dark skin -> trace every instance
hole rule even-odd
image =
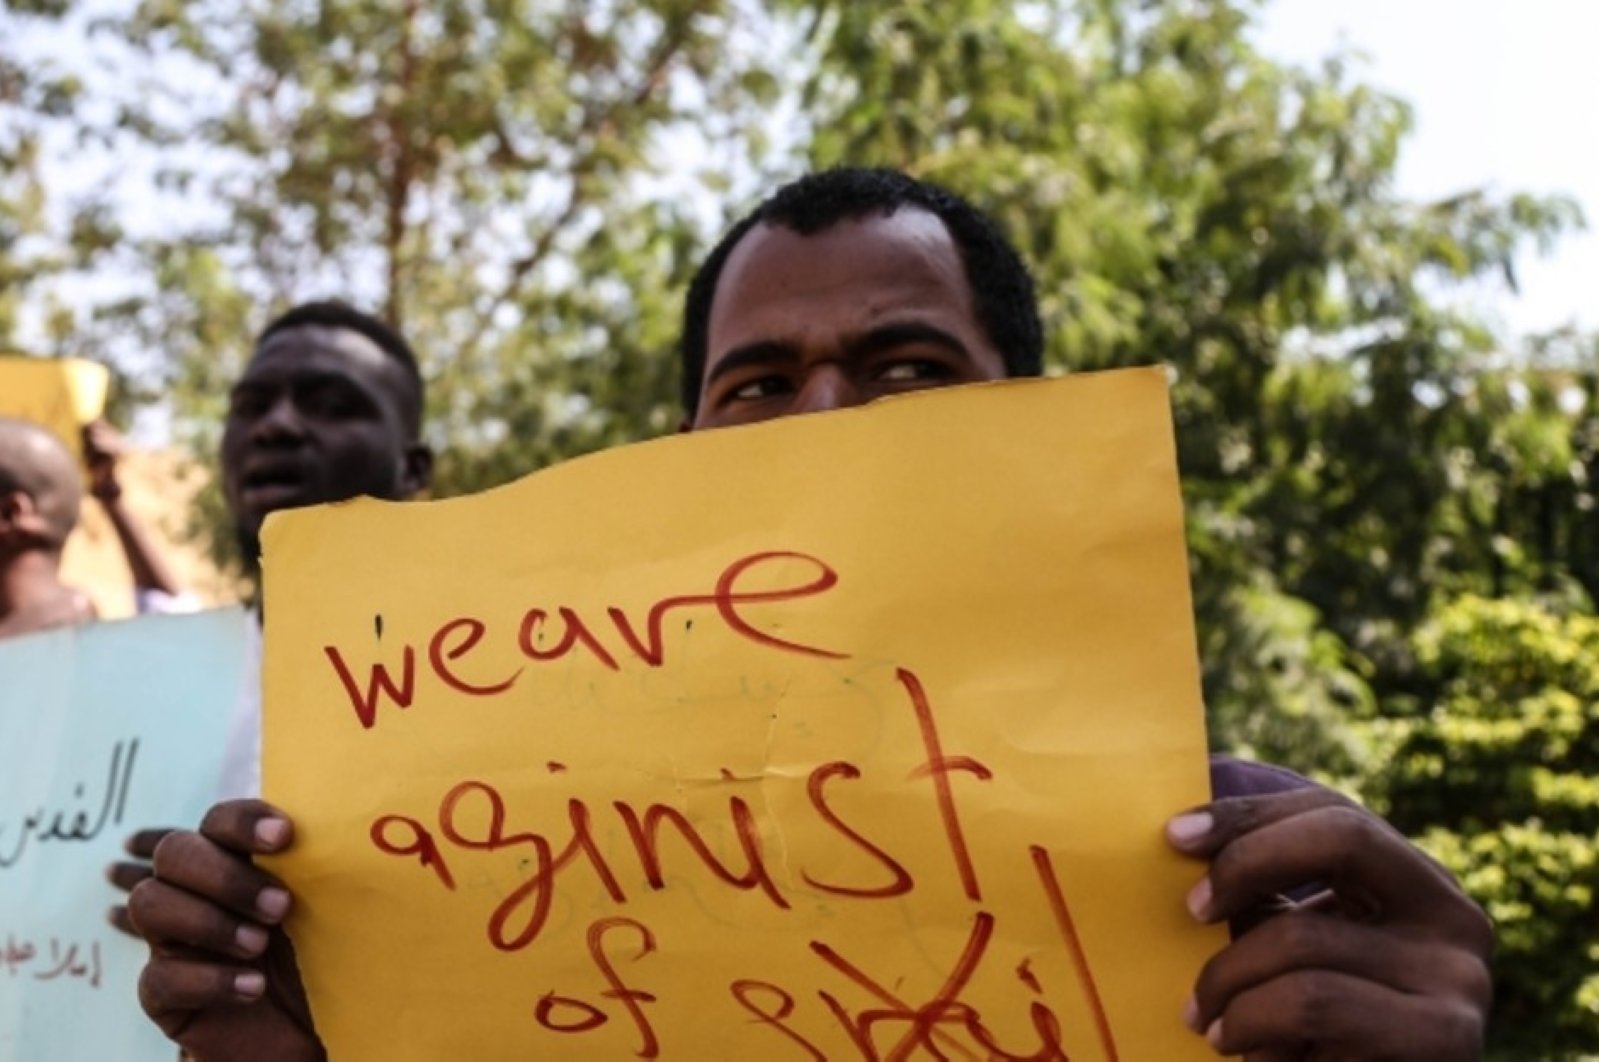
[[[1376,816],[1331,791],[1315,788],[1265,796],[1220,800],[1175,818],[1167,825],[1168,840],[1179,852],[1211,864],[1188,898],[1189,911],[1202,923],[1248,920],[1253,926],[1207,962],[1184,1009],[1184,1021],[1220,1053],[1263,1062],[1334,1059],[1479,1059],[1492,992],[1489,964],[1494,942],[1491,924],[1451,875]],[[1287,910],[1262,918],[1261,911],[1281,906],[1275,896],[1319,884],[1325,891]]]
[[[63,546],[77,519],[80,476],[70,455],[56,439],[36,424],[0,417],[0,637],[9,637],[86,622],[96,617],[95,607],[84,593],[61,582],[59,574]]]
[[[0,471],[0,557],[11,558],[0,563],[0,636],[90,621],[96,617],[94,606],[83,593],[61,584],[57,576],[64,533],[61,528],[64,496],[79,494],[79,474],[63,447],[34,428],[33,438],[18,438],[14,423],[0,427],[0,466],[19,456],[32,461],[33,477],[44,481],[31,492],[5,489],[4,482],[14,478]],[[82,442],[90,493],[100,502],[122,547],[136,587],[178,594],[179,586],[150,537],[122,501],[116,470],[123,446],[120,436],[105,421],[97,420],[82,428]]]
[[[152,949],[138,986],[141,1006],[162,1031],[195,1059],[322,1060],[326,1056],[316,1036],[288,937],[280,928],[292,903],[287,889],[251,863],[252,856],[282,851],[292,840],[289,820],[258,800],[238,800],[215,805],[196,831],[170,831],[154,848],[153,876],[133,889],[128,906],[132,922]]]
[[[1208,961],[1184,1010],[1185,1021],[1219,1051],[1262,1062],[1356,1058],[1450,1060],[1478,1058],[1491,991],[1488,968],[1493,936],[1486,918],[1450,875],[1378,818],[1329,790],[1316,789],[1216,801],[1173,818],[1166,831],[1173,848],[1209,867],[1189,896],[1190,911],[1200,923],[1248,921],[1254,926]],[[917,211],[843,224],[809,237],[760,225],[730,255],[712,306],[706,371],[699,408],[683,430],[697,430],[851,407],[902,391],[1003,378],[1003,360],[977,324],[959,255],[939,221]],[[135,896],[134,920],[169,947],[190,949],[183,978],[147,966],[142,997],[151,1016],[183,1044],[219,1044],[215,1058],[267,1058],[275,1055],[220,1053],[247,1010],[255,1029],[279,1030],[288,1049],[305,1051],[298,978],[239,980],[253,971],[275,972],[240,942],[277,938],[281,919],[262,917],[258,901],[283,887],[241,857],[286,846],[292,831],[287,815],[255,801],[218,806],[198,833],[173,835],[157,851],[157,880],[172,890]],[[1323,893],[1279,914],[1277,896],[1320,887]]]
[[[228,801],[214,807],[196,831],[147,829],[128,839],[127,850],[142,861],[118,863],[107,871],[114,885],[132,891],[127,906],[110,911],[112,923],[146,938],[152,952],[140,981],[140,1001],[153,1020],[193,1058],[296,1060],[324,1057],[313,1031],[288,939],[279,928],[290,904],[289,893],[251,863],[251,856],[280,850],[289,843],[291,826],[259,801]],[[222,442],[223,490],[247,558],[257,557],[260,527],[270,512],[366,495],[395,500],[411,497],[428,484],[432,454],[416,435],[421,412],[415,385],[393,358],[364,335],[348,329],[303,324],[274,333],[260,345],[232,393]]]
[[[1004,378],[1004,361],[976,321],[975,301],[946,230],[934,215],[914,210],[805,237],[781,228],[758,226],[741,241],[726,262],[711,309],[708,353],[698,408],[684,430],[728,426],[853,406],[907,391]]]
[[[232,392],[221,445],[223,493],[246,556],[253,562],[258,555],[260,526],[271,512],[368,495],[388,499],[409,498],[428,484],[432,453],[416,438],[420,415],[416,390],[395,360],[367,337],[349,329],[304,325],[272,333],[258,348]]]
[[[124,503],[118,475],[118,465],[126,448],[120,435],[105,421],[97,420],[85,426],[82,435],[83,454],[89,475],[89,492],[101,505],[121,545],[136,587],[176,595],[182,589],[176,577],[167,565],[159,548]]]

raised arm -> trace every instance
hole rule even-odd
[[[135,587],[141,590],[154,590],[176,598],[182,591],[181,586],[142,524],[130,512],[123,501],[121,485],[117,477],[117,466],[125,447],[120,435],[102,419],[85,426],[83,434],[84,453],[90,476],[90,493],[99,501],[112,525],[125,555]]]

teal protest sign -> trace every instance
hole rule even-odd
[[[246,674],[251,619],[240,609],[181,616],[159,616],[48,632],[0,642],[0,747],[8,751],[0,779],[0,1059],[108,1058],[170,1062],[176,1050],[140,1012],[136,985],[146,948],[108,925],[104,912],[120,898],[104,877],[104,866],[120,858],[123,839],[136,828],[195,824],[217,795],[225,741]]]

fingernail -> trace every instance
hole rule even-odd
[[[1196,998],[1190,994],[1183,1007],[1182,1018],[1185,1026],[1197,1034],[1203,1031],[1200,1014]]]
[[[290,905],[290,894],[285,890],[274,887],[267,887],[259,893],[256,902],[256,910],[267,922],[275,923],[283,918]]]
[[[287,838],[290,823],[280,818],[272,817],[262,819],[255,824],[254,833],[258,844],[263,848],[269,850],[274,849],[282,845]]]
[[[1206,922],[1210,921],[1210,910],[1213,897],[1211,883],[1207,875],[1199,880],[1192,888],[1187,896],[1186,903],[1191,914],[1197,921]]]
[[[251,999],[259,998],[264,992],[265,986],[265,976],[259,972],[251,971],[236,975],[234,979],[234,987],[236,994],[244,998]]]
[[[1223,1037],[1222,1018],[1218,1017],[1206,1030],[1205,1036],[1210,1045],[1219,1052],[1222,1050],[1222,1041]]]
[[[1168,822],[1166,829],[1168,839],[1179,848],[1191,848],[1203,841],[1212,831],[1214,824],[1213,816],[1208,812],[1188,812],[1175,817]]]
[[[267,931],[257,926],[249,924],[241,924],[235,931],[235,943],[240,952],[253,957],[259,954],[265,950],[269,939]]]

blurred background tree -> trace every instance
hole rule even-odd
[[[1594,1051],[1594,1009],[1599,1003],[1599,943],[1593,931],[1594,898],[1599,884],[1599,723],[1592,708],[1599,691],[1599,619],[1566,603],[1519,596],[1495,599],[1466,595],[1442,602],[1414,637],[1414,650],[1428,693],[1392,711],[1373,728],[1388,752],[1366,786],[1370,803],[1439,857],[1484,904],[1497,927],[1495,1045],[1501,1058],[1587,1057]]]
[[[384,310],[423,352],[441,493],[479,489],[568,456],[673,430],[677,303],[689,274],[722,225],[780,179],[833,163],[893,165],[949,185],[996,214],[1036,267],[1054,372],[1161,363],[1172,373],[1207,702],[1216,746],[1294,766],[1364,795],[1456,869],[1501,925],[1499,1056],[1558,1057],[1599,1053],[1599,939],[1591,925],[1595,827],[1592,604],[1599,580],[1595,497],[1599,348],[1592,337],[1562,333],[1513,347],[1447,295],[1486,276],[1514,282],[1514,259],[1582,223],[1571,201],[1466,188],[1441,202],[1410,202],[1394,192],[1395,167],[1412,119],[1404,103],[1364,85],[1343,53],[1310,70],[1269,61],[1252,46],[1248,0],[883,0],[621,0],[603,5],[512,0],[244,0],[139,0],[117,14],[61,1],[11,5],[9,20],[76,20],[117,75],[52,96],[45,67],[9,59],[0,31],[0,105],[132,159],[153,159],[145,222],[86,197],[100,243],[44,224],[26,136],[0,144],[0,327],[22,302],[47,309],[63,348],[100,349],[161,402],[181,438],[209,458],[225,392],[257,327],[292,300],[335,293]],[[50,310],[55,273],[109,268],[124,282],[76,312]]]
[[[445,493],[481,489],[564,457],[676,427],[671,351],[677,305],[703,231],[721,219],[713,209],[746,156],[759,155],[778,81],[763,65],[771,20],[756,4],[630,0],[600,6],[512,0],[449,0],[445,2],[140,0],[122,14],[105,5],[80,5],[81,24],[108,70],[107,98],[81,124],[117,152],[149,160],[151,192],[142,208],[159,216],[120,244],[115,266],[129,282],[79,322],[105,356],[141,365],[165,397],[179,437],[198,454],[213,453],[227,393],[261,324],[296,300],[333,295],[376,309],[401,328],[419,352],[430,384],[429,432],[439,451],[438,489]],[[212,492],[197,528],[225,559],[231,547],[219,498]]]
[[[68,135],[82,128],[84,84],[67,64],[27,53],[15,43],[24,24],[55,26],[68,13],[71,0],[11,0],[0,8],[0,353],[18,349],[21,344],[19,329],[24,307],[30,308],[41,327],[35,328],[35,353],[58,357],[78,353],[76,316],[52,283],[68,272],[91,267],[118,236],[116,226],[103,202],[92,198],[67,200],[53,193],[46,141],[51,134]]]

